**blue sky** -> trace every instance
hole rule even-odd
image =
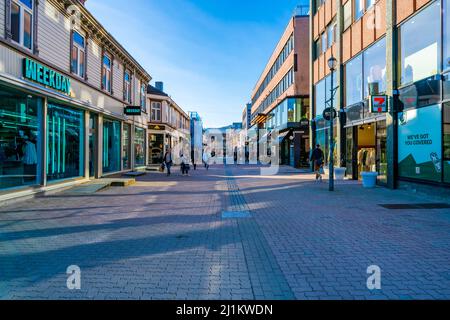
[[[87,0],[87,7],[99,21],[141,64],[153,77],[152,84],[156,81],[163,81],[167,93],[186,111],[198,111],[203,118],[205,127],[218,127],[241,121],[242,112],[245,105],[250,99],[251,92],[289,20],[296,5],[308,3],[307,0],[156,0]]]

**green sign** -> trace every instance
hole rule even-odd
[[[45,86],[52,89],[59,91],[67,95],[70,95],[71,87],[71,83],[69,78],[39,63],[35,61],[28,58],[23,58],[23,74],[24,78]]]
[[[140,106],[127,106],[126,108],[125,106],[124,114],[128,116],[140,116],[142,111]]]

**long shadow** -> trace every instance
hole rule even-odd
[[[215,215],[171,215],[151,217],[141,218],[118,219],[108,223],[93,225],[83,225],[67,227],[29,230],[13,232],[2,232],[0,235],[0,242],[37,238],[42,238],[95,231],[118,230],[116,229],[135,227],[140,227],[148,225],[167,224],[195,224],[209,222],[220,219],[218,215],[214,214]]]
[[[112,208],[116,208],[119,206],[105,206],[97,207],[99,206],[95,207],[87,207],[67,208],[52,208],[32,209],[26,209],[16,210],[18,209],[10,210],[2,210],[1,209],[0,214],[7,213],[20,213],[31,212],[29,213],[36,212],[56,212],[67,211],[80,210],[97,209]]]
[[[212,233],[207,230],[190,231],[181,235],[177,234],[169,234],[161,236],[154,236],[135,239],[117,240],[71,246],[51,251],[21,254],[0,255],[0,266],[2,266],[2,281],[9,281],[14,279],[31,277],[36,281],[43,281],[58,275],[65,275],[66,268],[71,265],[77,265],[83,270],[102,266],[124,260],[156,255],[170,252],[187,250],[201,247],[213,251],[218,251],[223,246],[236,243],[240,239],[233,239],[229,236],[233,231],[233,227],[224,226],[216,229]],[[145,273],[145,265],[141,271]],[[193,255],[191,259],[197,259]]]

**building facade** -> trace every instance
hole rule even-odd
[[[146,89],[151,77],[129,53],[109,34],[84,6],[84,1],[38,0],[1,0],[0,6],[0,199],[8,199],[82,182],[92,178],[98,178],[146,165],[145,155],[147,119]],[[125,106],[134,106],[142,110],[142,116],[126,117],[124,110]]]
[[[310,56],[309,47],[309,17],[306,12],[296,11],[284,32],[267,64],[252,93],[251,126],[249,130],[250,149],[254,150],[258,149],[254,144],[263,144],[268,146],[268,150],[271,150],[271,134],[275,131],[279,132],[279,138],[280,160],[281,164],[297,167],[307,166],[310,148],[309,125],[310,112],[309,93],[310,70],[309,65]],[[265,133],[261,133],[261,129],[265,130]]]
[[[189,112],[190,122],[190,129],[191,151],[190,155],[192,160],[195,164],[201,164],[203,156],[203,122],[201,116],[196,112]]]
[[[379,184],[394,188],[402,184],[432,185],[450,187],[450,27],[450,0],[319,0],[310,2],[312,10],[311,19],[311,91],[312,95],[311,114],[313,122],[312,133],[315,142],[324,146],[329,156],[329,123],[323,119],[322,112],[329,104],[332,89],[336,89],[334,105],[340,112],[335,124],[336,165],[346,167],[348,178],[359,179],[362,171],[377,172],[379,176]],[[327,61],[332,56],[337,57],[338,65],[332,85]],[[375,95],[387,100],[386,108],[378,108],[371,101]]]
[[[183,146],[183,150],[187,147],[186,155],[190,155],[189,149],[190,143],[190,119],[188,114],[175,103],[169,95],[164,92],[163,82],[156,82],[155,86],[149,85],[147,91],[147,99],[150,110],[150,114],[148,126],[148,139],[149,165],[158,165],[162,163],[165,152],[170,148],[174,151],[174,149]]]

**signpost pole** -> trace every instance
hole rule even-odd
[[[333,79],[334,73],[332,69],[331,71],[331,99],[330,101],[332,114],[330,118],[330,135],[329,139],[330,149],[329,170],[329,191],[334,191],[334,108],[333,103],[334,93],[334,89],[333,87],[334,83]]]

